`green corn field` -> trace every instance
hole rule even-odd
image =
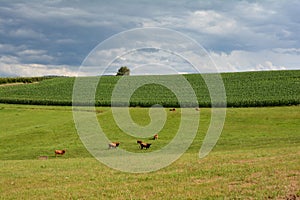
[[[226,93],[227,107],[249,107],[272,106],[295,105],[300,104],[300,70],[286,70],[282,71],[270,71],[250,72],[228,73],[221,73]],[[10,78],[0,78],[0,103],[22,104],[45,105],[72,105],[72,96],[75,77],[47,77],[49,78],[32,79],[28,78],[28,83],[35,82],[39,83],[31,84],[6,85],[2,83],[8,83]],[[142,85],[133,92],[129,100],[130,106],[149,107],[158,104],[167,107],[179,107],[180,105],[173,91],[163,85],[152,83]],[[213,74],[187,74],[185,75],[173,75],[147,76],[148,79],[166,81],[170,85],[175,87],[177,92],[185,94],[186,88],[176,82],[176,76],[183,76],[189,83],[197,97],[198,105],[190,104],[190,106],[211,107],[211,101],[210,94],[204,81],[203,76],[209,77]],[[88,81],[94,78],[100,79],[95,94],[95,106],[110,106],[113,92],[116,85],[122,77],[116,76],[104,76],[100,77],[80,77]],[[129,85],[138,82],[142,82],[145,76],[130,76],[126,78]],[[123,100],[116,100],[118,105],[124,105]],[[126,89],[127,85],[123,85],[122,88]],[[80,102],[83,104],[89,102]],[[21,78],[19,82],[23,82]]]

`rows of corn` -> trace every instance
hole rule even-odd
[[[152,79],[153,81],[147,84],[141,84],[146,76],[130,76],[126,77],[108,76],[97,77],[98,85],[96,91],[94,92],[95,96],[94,102],[96,106],[110,106],[113,100],[114,105],[126,105],[135,106],[148,107],[158,104],[165,107],[179,107],[181,100],[177,100],[176,93],[184,94],[189,89],[178,82],[177,76],[182,76],[188,82],[196,96],[198,101],[197,105],[193,102],[184,104],[188,106],[211,107],[211,98],[203,77],[214,76],[211,74],[187,74],[185,75],[173,75],[147,76],[147,79]],[[286,70],[282,71],[270,71],[250,72],[228,73],[220,73],[226,92],[226,105],[229,107],[247,107],[270,106],[296,105],[300,104],[300,70]],[[24,104],[47,105],[63,105],[68,106],[72,105],[73,91],[76,78],[72,77],[53,77],[49,79],[34,80],[38,84],[23,84],[0,87],[0,103]],[[133,87],[135,83],[139,86],[130,94],[130,99],[112,99],[112,94],[119,91],[114,90],[118,84],[122,84],[120,92],[127,92],[126,88]],[[80,77],[88,83],[90,80],[95,81],[95,77]],[[169,84],[157,84],[155,80],[161,80],[158,82],[166,82]],[[122,78],[126,78],[126,84],[120,81]],[[81,104],[88,104],[91,102],[86,102],[82,101]],[[174,91],[167,87],[171,85]],[[6,79],[10,78],[1,78],[1,80]]]

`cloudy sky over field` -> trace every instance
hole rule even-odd
[[[300,69],[300,1],[296,0],[286,1],[196,1],[189,0],[173,1],[135,1],[131,0],[121,1],[73,1],[48,0],[44,1],[0,1],[0,76],[80,75],[85,75],[78,73],[78,68],[91,51],[100,43],[121,32],[136,28],[157,27],[175,30],[191,38],[204,47],[211,57],[220,72],[228,72],[262,70]],[[145,66],[149,63],[154,70],[146,69],[147,73],[155,72],[155,74],[168,73],[167,68],[159,67],[167,63],[180,73],[194,72],[185,66],[187,63],[173,54],[152,52],[148,56],[146,51],[134,52],[125,58],[118,54],[118,49],[112,49],[121,62],[116,61],[115,68],[119,64],[130,66]],[[136,72],[141,74],[146,73],[140,68]],[[178,48],[184,44],[174,41]],[[107,66],[101,66],[102,60],[98,60],[99,68]],[[153,63],[158,63],[154,67]]]

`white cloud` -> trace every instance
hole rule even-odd
[[[300,52],[300,49],[276,49],[272,50],[267,50],[255,52],[245,51],[233,51],[230,53],[222,53],[210,52],[211,57],[218,67],[219,71],[222,72],[231,71],[235,72],[240,71],[248,71],[271,70],[295,69],[299,69],[300,58],[298,54],[296,54]]]
[[[32,39],[39,38],[45,38],[43,34],[35,31],[28,28],[18,28],[20,29],[10,31],[8,34],[13,37],[24,38],[34,38]]]
[[[33,62],[38,62],[49,63],[54,61],[55,59],[51,56],[47,55],[47,51],[45,50],[39,50],[25,49],[27,50],[23,50],[15,53],[21,58],[18,60]]]
[[[19,58],[15,56],[7,55],[9,56],[1,56],[0,59],[0,65],[2,69],[4,65],[9,64],[18,64],[19,62]]]
[[[74,44],[78,43],[78,41],[76,41],[73,39],[68,38],[64,38],[62,39],[58,39],[55,41],[56,43],[61,45]]]
[[[70,66],[62,65],[55,66],[38,64],[23,64],[15,63],[13,64],[3,63],[2,64],[0,60],[1,69],[0,67],[0,74],[4,74],[7,76],[15,76],[32,77],[36,76],[55,75],[74,76],[78,75],[77,71],[74,71],[70,70]],[[80,74],[83,75],[85,74]]]
[[[18,55],[23,56],[39,55],[42,55],[46,53],[46,51],[44,50],[38,50],[27,49],[23,50],[19,52],[17,52]]]
[[[11,54],[16,52],[21,51],[27,48],[23,45],[19,46],[15,46],[10,44],[1,44],[0,42],[0,53],[2,54],[9,53]]]
[[[49,63],[55,61],[55,58],[49,55],[47,51],[42,49],[31,49],[24,45],[18,46],[11,45],[9,44],[0,44],[0,52],[2,55],[0,56],[0,60],[3,62],[8,63],[12,63],[12,60],[14,60],[13,64],[14,63]]]
[[[204,32],[210,34],[215,34],[220,35],[232,33],[236,30],[237,26],[237,22],[233,19],[227,16],[223,13],[219,13],[215,11],[209,10],[198,10],[192,13],[185,19],[186,23],[184,23],[187,27],[198,31],[200,32]]]
[[[54,75],[75,76],[79,75],[78,73],[76,68],[75,70],[74,67],[66,65],[49,65],[32,63],[28,64],[23,64],[25,63],[20,62],[20,58],[17,56],[5,56],[5,55],[0,57],[0,77],[1,75],[10,76],[21,76],[30,77],[35,76]],[[37,51],[38,52],[32,51],[32,52],[28,50],[28,51],[23,52],[24,54],[28,53],[31,55],[35,53],[40,53]],[[80,75],[84,75],[86,74],[81,73]]]
[[[224,13],[217,12],[212,10],[197,10],[192,12],[188,11],[179,17],[180,16],[160,16],[153,19],[148,19],[142,22],[143,27],[153,27],[157,26],[162,27],[168,27],[174,29],[188,29],[202,33],[222,35],[223,34],[233,33],[237,26],[237,22],[235,19],[231,18]]]
[[[284,70],[287,68],[283,66],[276,66],[270,61],[265,61],[265,63],[256,65],[255,68],[251,69],[253,70],[250,69],[250,71],[254,71],[269,70]]]
[[[174,74],[174,71],[180,72],[182,68],[186,67],[187,63],[179,57],[175,55],[168,52],[157,49],[147,49],[149,48],[132,50],[128,51],[124,48],[114,49],[114,48],[107,50],[96,50],[89,55],[80,70],[85,73],[89,73],[90,75],[101,74],[115,74],[120,66],[126,66],[133,70],[133,75],[138,73],[143,74],[149,74],[149,66],[156,66],[152,70],[152,74],[166,73],[166,68],[161,68],[161,66],[168,66],[168,69],[173,68],[172,72],[169,70],[170,73]]]

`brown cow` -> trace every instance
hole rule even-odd
[[[58,155],[64,155],[66,151],[64,150],[55,150],[55,156]]]
[[[145,143],[139,140],[136,142],[140,144],[140,148],[143,149],[143,148],[147,149],[150,148],[151,144],[149,143]]]
[[[141,140],[137,140],[138,145],[139,144],[143,142]]]
[[[108,146],[110,148],[114,148],[118,147],[120,143],[118,142],[111,142],[113,143],[109,143]]]
[[[158,134],[155,134],[153,137],[154,140],[158,139]]]

